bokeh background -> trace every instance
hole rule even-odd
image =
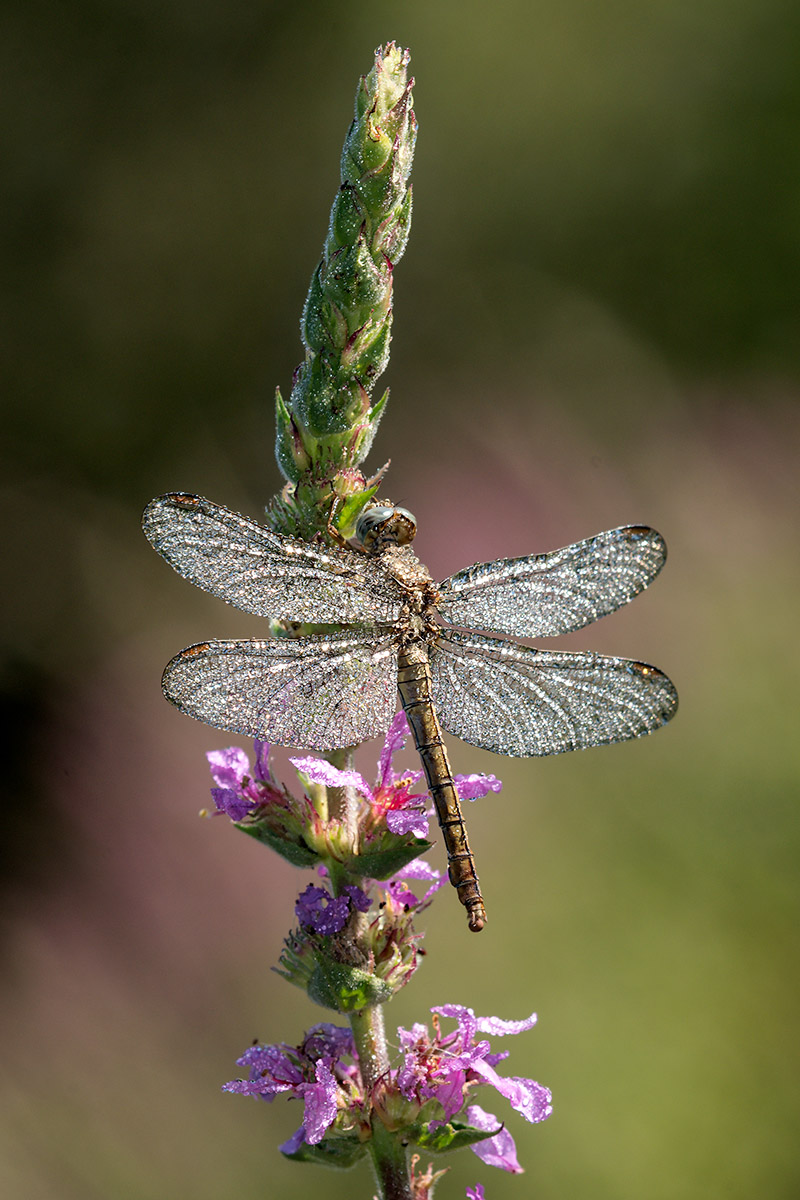
[[[530,1075],[554,1089],[555,1116],[536,1128],[504,1109],[527,1174],[508,1178],[462,1153],[438,1194],[452,1197],[480,1178],[490,1196],[544,1200],[794,1197],[800,1193],[798,1153],[797,456],[800,445],[800,8],[790,0],[494,0],[416,0],[355,6],[240,0],[6,0],[0,20],[5,306],[3,329],[4,733],[0,1013],[0,1193],[29,1200],[294,1197],[324,1188],[330,1197],[371,1196],[369,1173],[335,1176],[285,1162],[274,1148],[299,1124],[297,1107],[251,1103],[219,1092],[251,1038],[293,1041],[323,1014],[271,972],[303,877],[222,822],[197,820],[209,787],[204,751],[231,742],[165,706],[157,682],[165,659],[192,640],[258,632],[256,623],[193,591],[148,550],[137,523],[150,495],[185,488],[255,515],[281,483],[272,457],[272,393],[299,362],[298,316],[324,234],[357,80],[389,37],[411,47],[419,128],[413,238],[397,271],[391,402],[368,466],[393,458],[387,490],[418,514],[420,555],[438,578],[474,561],[553,548],[623,522],[651,522],[671,546],[665,574],[633,606],[563,643],[653,660],[676,679],[683,704],[672,727],[638,743],[524,764],[453,745],[455,769],[497,771],[506,787],[468,813],[492,923],[476,940],[449,894],[428,914],[425,967],[390,1007],[390,1026],[424,1019],[430,1005],[450,1001],[512,1018],[539,1011],[539,1028],[512,1044],[511,1073]],[[376,746],[360,762],[372,775]]]

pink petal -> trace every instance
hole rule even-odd
[[[304,1120],[305,1138],[308,1143],[314,1145],[321,1141],[325,1133],[336,1117],[337,1108],[336,1101],[336,1081],[329,1066],[323,1061],[317,1061],[315,1068],[316,1085],[308,1085],[304,1095],[305,1107]]]
[[[254,777],[261,782],[269,782],[271,779],[269,765],[270,743],[257,740],[254,741],[255,758],[255,764]]]
[[[533,1028],[537,1021],[537,1016],[534,1012],[529,1018],[518,1021],[505,1020],[495,1017],[477,1018],[477,1027],[479,1031],[495,1036],[502,1036],[524,1032]]]
[[[502,1077],[484,1060],[474,1060],[471,1064],[471,1070],[480,1076],[506,1098],[515,1110],[532,1123],[537,1123],[546,1119],[552,1114],[551,1092],[532,1080],[519,1077]]]
[[[494,1115],[486,1112],[478,1105],[467,1107],[466,1116],[470,1125],[483,1131],[497,1130],[496,1135],[470,1147],[475,1154],[485,1163],[511,1173],[522,1173],[523,1169],[518,1161],[513,1137]]]
[[[419,838],[426,838],[429,828],[429,821],[425,812],[413,809],[404,809],[402,810],[389,810],[386,814],[386,825],[391,832],[400,835],[410,833]]]
[[[387,785],[391,771],[392,759],[395,753],[402,749],[409,734],[408,722],[404,712],[400,710],[395,716],[389,729],[380,756],[378,768],[378,784],[382,787]]]
[[[455,778],[456,789],[461,800],[473,800],[481,798],[490,792],[499,792],[502,788],[502,782],[493,775],[471,774],[466,776],[458,774]]]
[[[305,1131],[303,1125],[285,1142],[278,1148],[285,1154],[290,1155],[298,1152],[301,1147],[305,1142]]]
[[[442,878],[441,873],[423,858],[418,858],[413,860],[396,873],[393,878],[432,880],[438,881]]]
[[[430,1009],[433,1012],[437,1012],[444,1016],[455,1018],[458,1022],[461,1048],[467,1049],[473,1046],[477,1029],[476,1019],[472,1009],[459,1005],[444,1005]]]
[[[302,773],[310,782],[327,786],[346,787],[353,787],[368,799],[372,799],[373,793],[372,789],[358,772],[352,769],[342,770],[335,767],[325,760],[312,757],[306,758],[293,758],[289,760],[298,772]]]
[[[244,775],[250,775],[250,765],[248,756],[242,748],[233,746],[220,750],[211,751],[206,754],[212,777],[217,784],[221,787],[235,788],[239,786]]]

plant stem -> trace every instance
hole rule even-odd
[[[329,785],[327,789],[329,810],[330,817],[343,820],[355,849],[357,834],[357,824],[359,808],[359,796],[353,787],[349,786],[342,788]],[[354,747],[328,752],[327,759],[340,770],[351,770],[354,766]]]
[[[373,1121],[373,1136],[370,1146],[374,1172],[381,1192],[382,1200],[413,1200],[413,1195],[408,1158],[408,1150],[397,1133],[390,1133],[379,1118],[375,1117]]]
[[[388,1129],[375,1111],[373,1111],[370,1150],[375,1174],[382,1200],[413,1200],[407,1147],[403,1143],[401,1135]],[[375,1005],[351,1014],[350,1019],[366,1095],[372,1094],[388,1070],[389,1064],[382,1005]]]

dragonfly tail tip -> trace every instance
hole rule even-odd
[[[478,909],[468,910],[468,919],[469,929],[473,932],[480,932],[484,927],[486,923],[486,915],[485,910],[482,905]]]

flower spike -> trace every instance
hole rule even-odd
[[[409,53],[390,43],[376,52],[374,68],[361,80],[356,95],[354,119],[345,140],[341,161],[341,186],[333,204],[322,259],[314,272],[300,325],[306,357],[296,371],[289,401],[276,392],[276,459],[289,483],[269,511],[274,529],[308,539],[325,527],[332,509],[348,498],[347,521],[352,525],[359,511],[358,498],[369,501],[367,481],[358,469],[369,450],[389,393],[373,405],[370,393],[388,364],[391,334],[393,269],[405,250],[411,222],[412,194],[409,182],[417,129],[407,68]]]

